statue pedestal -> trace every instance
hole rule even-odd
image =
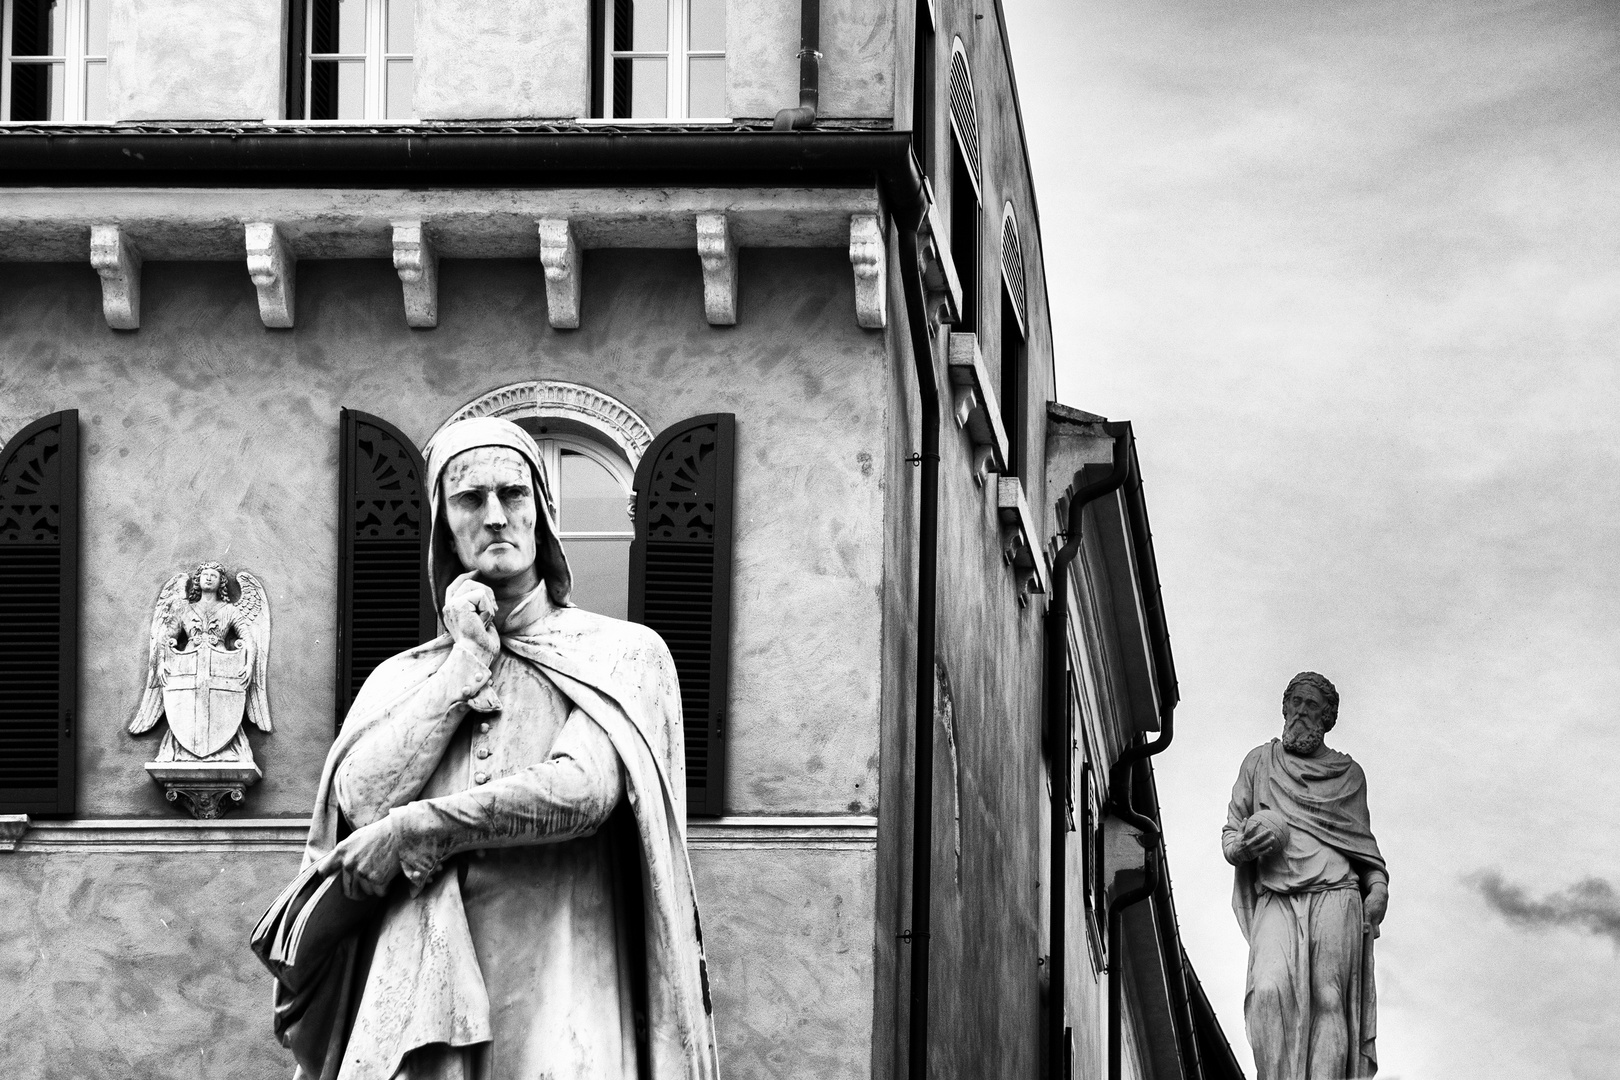
[[[149,762],[144,766],[151,778],[164,789],[166,800],[183,805],[196,819],[217,819],[243,801],[246,789],[261,780],[262,772],[255,764],[197,761],[184,762]]]

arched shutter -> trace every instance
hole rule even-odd
[[[425,464],[415,445],[391,424],[367,413],[346,409],[341,412],[340,459],[340,545],[337,647],[337,723],[340,727],[356,694],[375,667],[388,658],[435,636],[437,623],[427,579],[428,524]]]
[[[677,668],[683,707],[688,815],[717,816],[723,812],[725,761],[724,744],[729,668],[735,418],[730,414],[712,414],[684,420],[659,434],[641,460],[636,473],[635,535],[631,551],[629,618],[658,631],[670,648]]]
[[[72,815],[76,809],[75,719],[78,683],[79,449],[77,410],[66,410],[33,422],[0,450],[0,814]]]

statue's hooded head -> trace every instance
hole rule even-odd
[[[467,569],[457,551],[455,536],[447,519],[445,485],[447,466],[459,455],[478,448],[497,447],[514,452],[528,464],[538,512],[535,531],[535,571],[546,586],[551,601],[558,606],[570,605],[571,573],[558,536],[556,506],[538,447],[526,431],[507,420],[491,417],[479,417],[454,422],[436,433],[426,450],[431,512],[429,578],[436,610],[442,610],[447,586]]]

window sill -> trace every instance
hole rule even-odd
[[[1029,593],[1045,594],[1049,591],[1043,554],[1033,542],[1038,533],[1026,501],[1020,478],[1011,476],[999,476],[997,484],[997,499],[1003,558],[1015,573],[1019,602],[1024,604]]]
[[[983,484],[989,472],[1004,473],[1009,454],[1009,443],[1001,420],[999,403],[983,362],[976,332],[951,333],[949,338],[948,367],[953,397],[954,413],[959,428],[966,429],[974,448],[972,467],[975,481]]]

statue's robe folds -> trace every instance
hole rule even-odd
[[[1334,1080],[1375,1075],[1377,1068],[1373,938],[1363,930],[1362,897],[1367,882],[1387,878],[1386,866],[1371,831],[1364,772],[1349,756],[1326,748],[1310,757],[1289,753],[1278,738],[1248,753],[1233,789],[1222,843],[1230,859],[1248,818],[1256,815],[1281,827],[1288,839],[1282,850],[1260,859],[1237,863],[1232,905],[1250,949],[1245,998],[1245,1019],[1259,1080]],[[1337,1000],[1337,1014],[1320,1018],[1316,1030],[1337,1028],[1345,1034],[1345,1061],[1331,1065],[1327,1076],[1313,1075],[1310,1065],[1314,1014],[1322,1000]]]
[[[699,923],[685,844],[683,739],[675,669],[663,641],[643,627],[548,603],[542,586],[513,608],[500,628],[502,651],[489,668],[446,635],[379,665],[358,695],[321,776],[305,865],[327,854],[348,830],[389,814],[400,839],[404,880],[395,882],[375,924],[343,942],[319,979],[296,995],[277,984],[274,1029],[298,1060],[301,1080],[502,1080],[532,1076],[636,1078],[639,1062],[652,1080],[713,1080],[718,1073]]]

